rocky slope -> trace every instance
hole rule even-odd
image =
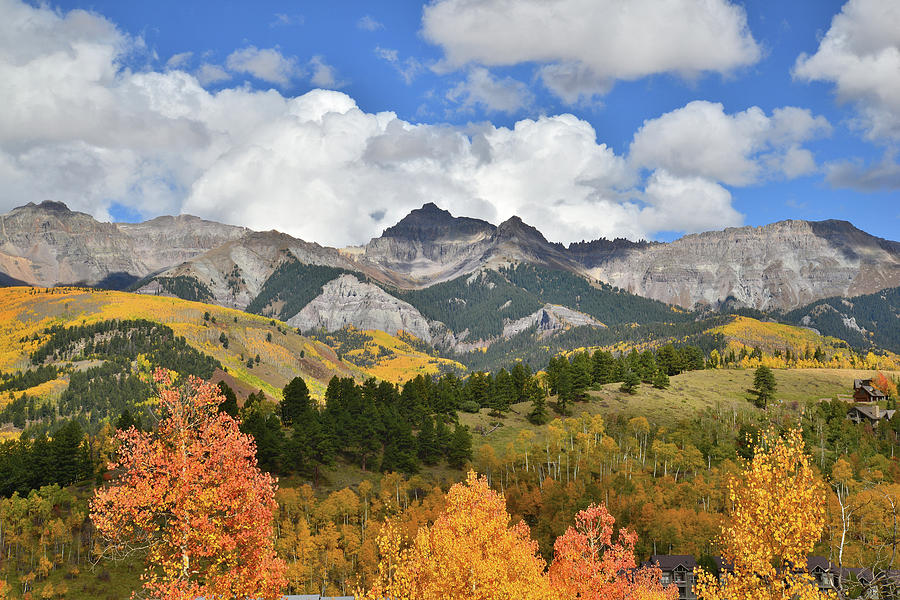
[[[524,262],[568,270],[579,270],[579,264],[568,256],[563,245],[549,243],[538,230],[513,217],[497,226],[481,220],[464,217],[453,217],[450,212],[439,208],[434,203],[427,203],[420,209],[414,210],[396,225],[385,230],[379,238],[372,239],[366,246],[350,250],[362,264],[368,263],[391,275],[390,281],[403,287],[426,287],[474,272],[486,265],[493,266],[518,262]]]
[[[432,339],[429,322],[413,306],[394,297],[375,285],[361,282],[353,275],[345,274],[324,285],[321,294],[304,307],[299,313],[288,319],[287,323],[304,331],[321,328],[332,331],[352,325],[358,329],[369,330],[381,330],[395,336],[401,329],[431,344]]]
[[[267,280],[286,259],[292,256],[301,263],[352,269],[357,266],[342,256],[337,250],[302,241],[277,231],[251,232],[183,262],[161,273],[160,278],[184,277],[194,279],[208,290],[214,303],[234,308],[245,309],[261,291]],[[138,289],[138,293],[166,293],[158,280],[152,280]]]
[[[247,229],[206,221],[193,216],[163,217],[139,224],[102,223],[83,213],[71,211],[62,203],[46,201],[38,205],[30,203],[0,216],[0,272],[8,278],[31,285],[48,286],[63,284],[98,285],[115,288],[124,287],[139,278],[192,257],[242,235]]]
[[[504,325],[502,338],[510,338],[532,327],[536,327],[537,333],[543,338],[565,329],[584,326],[599,327],[606,327],[603,323],[584,313],[559,305],[547,304],[534,313],[523,318],[508,322]]]
[[[497,226],[481,220],[454,216],[429,202],[364,246],[341,249],[327,248],[276,232],[253,232],[188,216],[162,217],[141,224],[101,224],[85,214],[70,211],[60,203],[47,202],[18,208],[0,217],[0,284],[52,285],[70,283],[122,287],[135,279],[157,273],[163,278],[179,278],[191,290],[201,289],[203,298],[226,306],[259,309],[258,296],[267,296],[263,314],[281,315],[295,286],[279,268],[289,259],[305,265],[318,265],[352,273],[401,290],[420,290],[485,269],[527,263],[603,281],[634,294],[691,309],[699,307],[745,307],[788,310],[827,297],[865,294],[900,285],[900,244],[873,237],[843,221],[785,221],[761,227],[743,227],[690,235],[668,244],[660,243],[598,240],[565,246],[547,241],[539,231],[514,217]],[[179,287],[148,279],[140,292],[180,294]],[[312,292],[295,311],[320,292],[321,283],[339,274],[319,275]]]
[[[775,223],[761,227],[742,227],[685,236],[675,242],[632,249],[586,269],[587,274],[638,295],[689,308],[704,306],[718,307],[724,303],[764,310],[794,308],[821,298],[864,294],[900,284],[900,244],[871,236],[844,221],[807,222],[794,220]]]

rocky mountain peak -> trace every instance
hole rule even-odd
[[[65,213],[72,212],[65,203],[57,201],[45,200],[35,207],[46,211],[61,212]],[[28,206],[34,206],[34,203],[29,203]]]
[[[466,217],[455,217],[448,211],[440,208],[430,201],[418,209],[414,209],[405,217],[395,225],[384,230],[381,238],[397,238],[421,241],[427,240],[431,241],[482,234],[491,234],[495,227],[483,220]]]
[[[550,244],[541,232],[534,227],[527,224],[518,216],[512,216],[497,227],[495,235],[499,240],[510,240],[514,239],[520,242],[532,242],[542,244]]]

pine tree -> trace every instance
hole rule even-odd
[[[546,395],[540,389],[535,382],[536,391],[532,396],[532,410],[528,415],[528,419],[532,424],[539,425],[543,425],[549,421],[549,416],[546,407]]]
[[[660,368],[655,374],[652,379],[652,384],[654,388],[659,389],[665,389],[669,387],[670,381],[668,375]]]
[[[441,451],[436,434],[434,423],[431,417],[427,416],[423,420],[421,428],[417,437],[418,447],[418,456],[423,463],[430,466],[436,465],[441,455]]]
[[[455,469],[462,469],[465,465],[472,457],[472,439],[467,428],[456,424],[447,457],[448,466]]]
[[[306,417],[313,407],[308,388],[302,377],[294,377],[283,389],[283,398],[280,404],[281,416],[282,423],[286,426],[291,427],[296,420]]]
[[[219,381],[217,386],[224,399],[218,408],[220,412],[224,412],[233,418],[237,417],[239,410],[236,395],[232,388],[223,381]]]
[[[769,401],[775,398],[776,383],[773,372],[767,366],[761,366],[755,371],[753,389],[749,391],[756,396],[754,403],[758,408],[766,408]]]
[[[630,394],[635,394],[641,382],[640,377],[633,371],[630,370],[625,373],[624,380],[619,389],[622,392]]]

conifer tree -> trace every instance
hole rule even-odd
[[[762,365],[755,370],[753,389],[749,391],[756,396],[754,403],[758,408],[766,408],[769,401],[775,398],[776,383],[773,372],[767,367]]]
[[[640,378],[636,372],[630,370],[625,373],[624,380],[619,389],[622,392],[630,394],[635,394],[641,382]]]
[[[441,455],[441,450],[436,433],[433,419],[427,415],[423,420],[421,428],[417,437],[418,447],[418,455],[424,464],[431,466],[436,464]]]
[[[456,424],[451,442],[447,455],[447,460],[449,467],[461,470],[472,457],[472,439],[466,427]]]
[[[670,383],[669,377],[662,369],[658,369],[652,379],[652,386],[657,389],[665,389],[669,387]]]
[[[280,404],[281,418],[283,425],[290,427],[298,419],[307,417],[309,412],[314,409],[307,385],[302,377],[294,377],[283,389],[283,398]]]
[[[219,381],[217,385],[220,393],[224,399],[218,408],[220,412],[224,412],[235,419],[238,415],[239,411],[236,394],[230,386],[223,381]]]

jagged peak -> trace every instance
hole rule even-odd
[[[37,204],[33,202],[29,202],[25,205],[14,208],[11,212],[27,209],[57,212],[67,213],[72,212],[65,203],[48,199]]]
[[[442,209],[432,202],[427,202],[420,208],[413,210],[396,224],[384,230],[381,237],[420,239],[439,238],[443,236],[465,235],[483,232],[490,233],[495,229],[493,225],[485,221],[468,217],[454,217],[448,210]]]
[[[47,200],[43,200],[37,207],[44,210],[62,212],[72,212],[65,203],[59,201]]]
[[[533,238],[545,243],[548,243],[543,234],[536,228],[526,223],[519,217],[514,215],[497,226],[496,235],[499,237],[522,237],[524,236]]]

